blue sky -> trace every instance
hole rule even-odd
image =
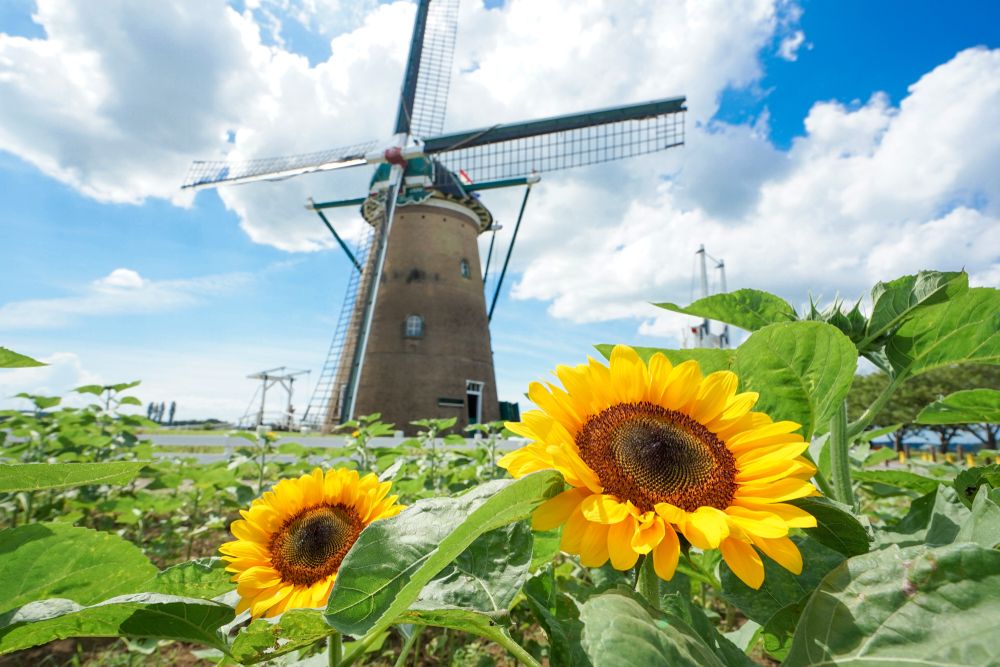
[[[648,306],[650,301],[690,301],[692,255],[700,242],[727,261],[730,288],[750,286],[773,290],[798,305],[812,295],[858,297],[871,282],[924,268],[968,268],[976,283],[995,285],[1000,275],[996,182],[1000,94],[989,82],[1000,80],[1000,4],[989,2],[759,2],[703,14],[697,26],[652,4],[609,9],[607,26],[552,36],[536,26],[556,17],[588,27],[596,22],[571,3],[556,11],[520,3],[484,6],[465,1],[455,66],[464,72],[453,81],[447,129],[688,93],[688,146],[667,154],[545,178],[533,196],[492,332],[501,398],[512,400],[558,363],[578,363],[598,341],[678,346],[684,321]],[[3,398],[19,391],[61,392],[82,382],[142,379],[143,400],[178,400],[178,417],[238,417],[255,389],[245,374],[276,365],[311,369],[317,378],[343,297],[348,265],[318,220],[300,210],[306,194],[322,199],[357,195],[365,177],[310,179],[299,185],[234,188],[186,199],[176,191],[186,162],[227,148],[219,128],[237,129],[237,147],[250,155],[301,151],[388,134],[413,9],[406,3],[306,15],[307,4],[205,4],[204,16],[172,14],[145,27],[155,38],[132,41],[118,26],[137,26],[144,18],[116,4],[85,17],[53,2],[0,4],[0,96],[11,101],[0,114],[0,229],[0,344],[52,362],[51,368],[7,373],[0,380]],[[514,192],[484,198],[509,231],[521,193]],[[358,216],[344,211],[334,222],[350,235]],[[203,39],[202,54],[180,48],[184,39]],[[928,175],[912,166],[923,158],[941,171]],[[668,31],[679,28],[690,42],[678,45]],[[163,69],[144,77],[143,58]],[[642,35],[625,46],[627,31]]]

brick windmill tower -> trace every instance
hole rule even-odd
[[[414,29],[392,138],[309,154],[242,161],[198,161],[193,164],[182,187],[197,189],[287,178],[302,174],[377,164],[367,197],[309,204],[333,234],[354,265],[327,358],[303,421],[328,430],[354,416],[376,412],[409,432],[411,420],[429,417],[457,417],[459,427],[500,418],[482,273],[477,237],[494,228],[492,214],[481,204],[475,193],[488,189],[524,186],[526,198],[539,173],[620,159],[683,145],[685,98],[678,97],[442,135],[457,27],[458,0],[418,0]],[[353,254],[326,218],[324,209],[357,205],[370,226]]]

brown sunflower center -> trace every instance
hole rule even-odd
[[[273,535],[270,544],[272,566],[279,572],[283,581],[308,586],[336,572],[347,552],[357,539],[364,525],[354,509],[339,505],[323,505],[305,509],[289,519]]]
[[[575,436],[581,457],[597,474],[607,493],[631,502],[642,511],[650,511],[656,503],[666,502],[692,512],[700,506],[710,506],[723,509],[731,503],[736,487],[736,467],[734,457],[722,441],[700,423],[688,416],[648,402],[616,404],[590,418]]]

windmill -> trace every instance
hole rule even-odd
[[[476,192],[494,188],[526,186],[525,201],[538,173],[616,160],[684,144],[684,96],[523,122],[501,124],[442,135],[457,27],[458,0],[419,0],[392,139],[387,142],[372,141],[309,154],[242,161],[198,161],[193,164],[182,187],[196,189],[289,178],[300,174],[376,165],[367,197],[309,204],[345,250],[354,267],[324,368],[303,419],[327,430],[351,417],[377,411],[397,426],[423,417],[457,417],[459,426],[498,419],[499,411],[477,237],[495,228],[491,213],[479,202]],[[358,206],[369,225],[354,254],[323,213],[340,206]]]

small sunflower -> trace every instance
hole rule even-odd
[[[504,456],[498,463],[517,478],[541,469],[557,469],[571,488],[545,502],[533,515],[533,527],[544,531],[564,524],[561,549],[579,556],[583,566],[598,567],[610,560],[613,567],[624,571],[634,566],[640,555],[652,553],[654,570],[661,579],[672,579],[680,555],[679,534],[700,550],[718,548],[731,569],[745,584],[758,589],[765,578],[759,550],[793,573],[802,573],[802,556],[788,536],[790,527],[815,527],[815,517],[784,501],[818,494],[809,480],[816,470],[802,455],[809,445],[795,432],[801,425],[788,421],[774,422],[767,414],[751,411],[759,395],[754,392],[737,393],[738,377],[727,370],[703,376],[696,361],[686,361],[675,366],[661,353],[654,354],[646,365],[630,347],[616,346],[610,358],[610,368],[594,360],[574,368],[561,366],[555,371],[564,388],[532,382],[527,395],[540,409],[525,413],[521,422],[507,423],[508,428],[533,442]]]
[[[281,481],[261,497],[252,502],[249,510],[241,510],[242,520],[234,521],[229,529],[237,539],[219,547],[240,597],[235,613],[250,609],[252,617],[273,617],[289,609],[319,607],[326,603],[343,559],[364,528],[374,521],[398,514],[404,507],[396,503],[397,496],[387,496],[391,483],[381,483],[373,473],[360,478],[357,471],[342,468],[326,471],[316,468],[312,473]]]

